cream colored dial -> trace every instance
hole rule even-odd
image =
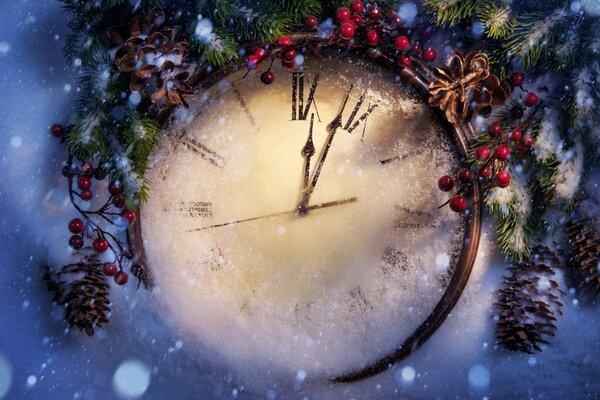
[[[152,195],[142,214],[142,229],[149,266],[153,272],[167,311],[190,336],[230,362],[248,358],[270,370],[303,370],[312,375],[329,376],[355,370],[392,352],[428,317],[446,289],[464,234],[463,221],[445,208],[436,209],[446,199],[436,188],[436,179],[459,164],[449,140],[436,123],[429,108],[391,72],[350,58],[308,61],[300,75],[278,70],[274,84],[264,85],[254,76],[244,78],[245,71],[234,72],[201,92],[191,111],[176,115],[153,163],[150,175]],[[309,155],[309,135],[315,152]]]

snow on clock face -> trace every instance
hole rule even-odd
[[[416,91],[392,72],[373,63],[346,56],[307,59],[302,72],[278,71],[274,84],[264,85],[255,76],[244,78],[246,70],[231,71],[202,89],[190,112],[174,115],[150,169],[151,197],[142,210],[141,228],[145,257],[166,308],[184,330],[226,360],[249,360],[270,370],[305,371],[313,376],[338,376],[363,369],[395,353],[423,325],[448,290],[460,253],[464,250],[465,218],[438,206],[447,199],[436,188],[437,177],[458,166],[458,152],[451,137]]]

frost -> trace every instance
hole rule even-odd
[[[546,161],[554,155],[559,152],[562,146],[561,142],[559,129],[558,127],[559,121],[558,116],[561,115],[557,112],[551,112],[550,115],[547,114],[541,125],[539,134],[534,144],[534,151],[538,159],[542,161]]]
[[[556,180],[556,188],[555,188],[557,197],[564,200],[570,200],[576,193],[579,188],[582,172],[583,174],[583,148],[582,144],[578,142],[573,150],[565,151],[560,160],[561,164],[559,165]]]
[[[118,395],[125,399],[133,399],[141,397],[146,391],[150,383],[151,371],[144,363],[136,360],[127,360],[120,365],[115,372],[112,382],[114,390],[116,391]]]

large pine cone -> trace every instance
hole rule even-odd
[[[600,234],[596,228],[596,221],[585,216],[582,216],[573,218],[567,222],[566,229],[569,241],[569,251],[568,264],[571,270],[581,281],[582,286],[590,290],[596,294],[600,293]]]
[[[131,74],[130,89],[135,92],[139,92],[150,99],[161,110],[170,105],[179,105],[189,108],[187,100],[195,98],[194,91],[190,85],[190,66],[184,62],[188,54],[186,42],[175,42],[177,27],[162,27],[166,16],[160,11],[155,10],[150,12],[143,18],[139,16],[134,17],[127,27],[121,26],[109,28],[108,37],[115,43],[121,46],[116,52],[114,61],[120,71]]]
[[[108,320],[108,315],[110,311],[109,288],[106,278],[101,271],[102,264],[97,259],[89,258],[80,263],[65,265],[57,272],[47,271],[44,277],[49,291],[54,292],[53,302],[65,307],[64,318],[71,327],[75,326],[81,330],[85,330],[88,336],[93,336],[95,328],[101,328]]]
[[[531,353],[535,350],[541,351],[540,344],[549,344],[545,337],[554,336],[556,318],[555,314],[563,315],[561,309],[563,305],[558,298],[565,295],[554,279],[555,274],[551,268],[543,264],[537,264],[527,261],[509,267],[509,274],[503,277],[502,286],[498,291],[498,301],[495,305],[498,317],[498,322],[496,338],[499,343],[509,350]]]

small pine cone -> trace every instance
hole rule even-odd
[[[575,217],[568,221],[566,225],[566,231],[569,241],[569,254],[567,264],[577,277],[581,280],[581,284],[596,294],[600,293],[600,232],[595,228],[596,224],[594,220],[586,216]]]
[[[108,315],[110,311],[109,290],[109,285],[101,270],[102,266],[97,259],[88,258],[80,263],[65,265],[57,272],[51,272],[48,268],[44,277],[49,291],[54,292],[53,302],[65,307],[64,318],[71,327],[75,326],[81,330],[85,330],[88,336],[93,336],[95,328],[101,328],[108,320]]]
[[[134,17],[127,27],[119,26],[113,27],[108,30],[108,36],[115,43],[121,46],[116,52],[114,61],[120,72],[131,73],[130,90],[140,92],[161,110],[170,105],[179,105],[189,108],[187,100],[195,98],[195,93],[190,84],[190,66],[184,62],[188,54],[186,42],[176,42],[177,28],[173,27],[162,27],[166,16],[160,11],[153,10],[143,18],[139,16]]]
[[[498,302],[494,304],[496,308],[498,320],[496,338],[501,345],[510,350],[530,353],[534,351],[541,351],[540,344],[549,344],[545,337],[554,335],[556,318],[555,314],[562,315],[560,297],[565,295],[554,279],[555,274],[551,268],[543,264],[536,264],[530,261],[526,261],[508,268],[509,275],[503,277],[502,286],[498,291]]]

